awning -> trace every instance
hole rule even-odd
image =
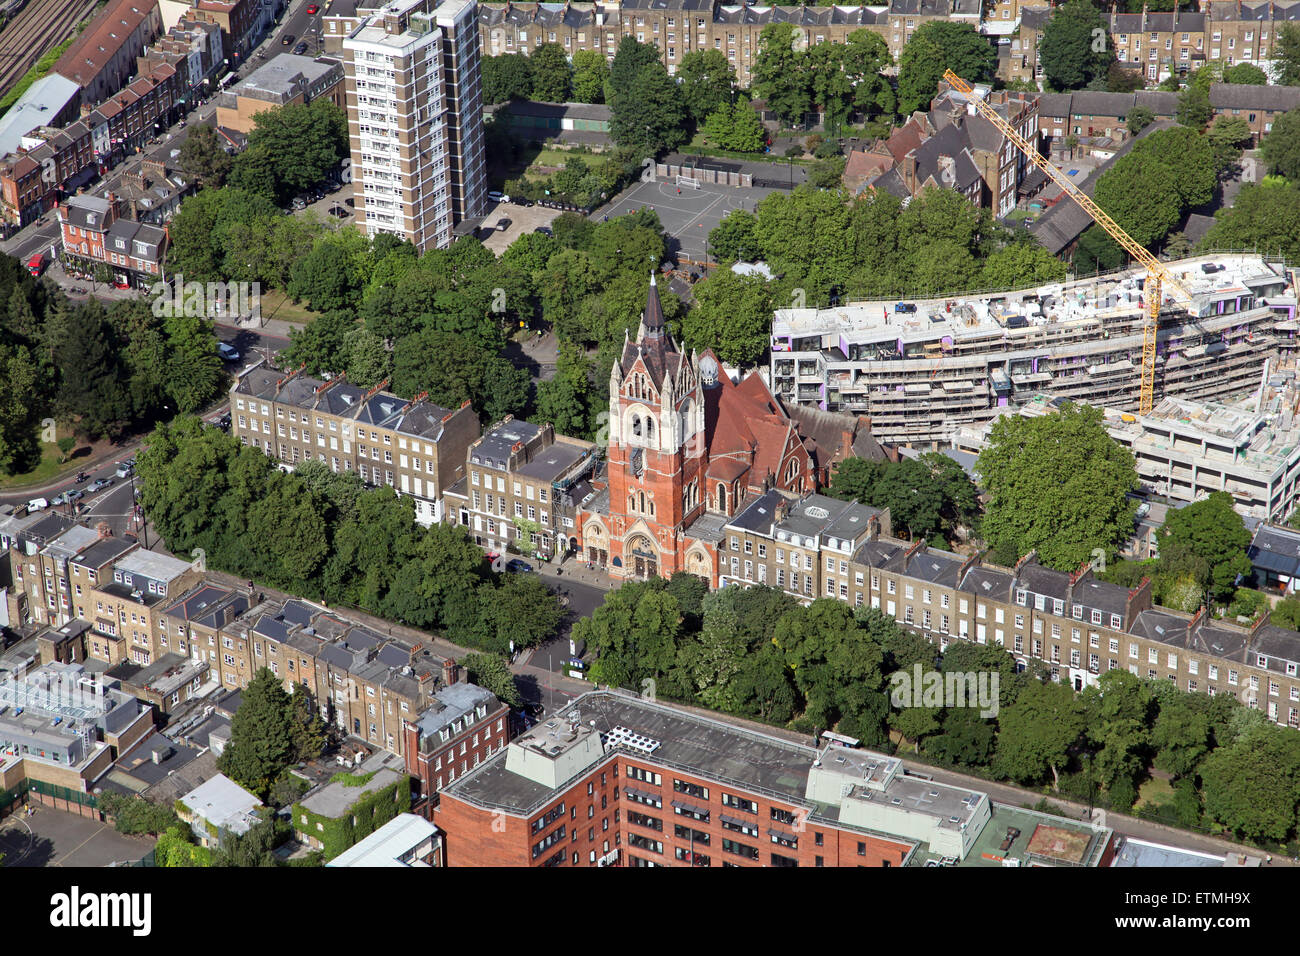
[[[631,787],[624,787],[624,794],[631,798],[638,798],[642,800],[649,800],[661,804],[661,798],[659,795],[644,791]]]
[[[710,814],[709,808],[702,808],[690,803],[684,801],[674,800],[671,805],[676,809],[683,810],[701,817],[708,818]]]
[[[742,827],[756,831],[757,826],[755,821],[722,814],[719,818],[724,822],[737,827]]]
[[[797,845],[798,839],[797,835],[789,832],[774,828],[769,828],[767,832],[769,836]]]

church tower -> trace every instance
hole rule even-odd
[[[645,308],[635,341],[625,341],[623,352],[611,370],[607,462],[609,489],[609,573],[616,578],[666,577],[681,569],[682,530],[704,510],[703,477],[707,464],[704,403],[696,357],[683,354],[666,330],[655,280],[652,273]]]

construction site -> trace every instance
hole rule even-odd
[[[1024,404],[1042,392],[1077,402],[1139,412],[1148,310],[1146,270],[1135,270],[984,297],[906,302],[862,302],[829,309],[785,309],[774,314],[770,373],[773,391],[784,400],[869,415],[877,440],[924,449],[951,445],[960,426],[989,421],[1002,407]],[[1250,255],[1196,257],[1163,265],[1195,299],[1195,315],[1166,295],[1160,307],[1154,361],[1154,392],[1163,397],[1225,402],[1257,390],[1266,359],[1275,369],[1293,366],[1297,329],[1295,274],[1281,263]]]

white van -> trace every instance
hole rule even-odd
[[[28,501],[27,506],[28,512],[35,512],[44,510],[49,507],[49,503],[47,499],[43,497],[38,497]]]

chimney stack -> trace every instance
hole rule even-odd
[[[459,667],[454,660],[449,658],[444,660],[443,665],[443,676],[444,682],[447,686],[451,686],[459,682]]]

